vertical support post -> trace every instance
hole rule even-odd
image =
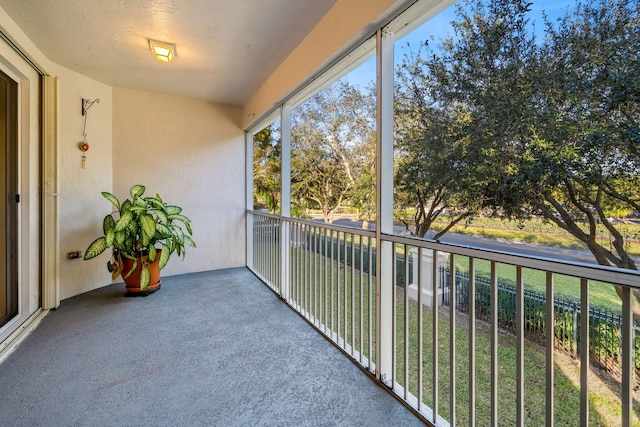
[[[247,210],[253,210],[253,136],[252,132],[245,132],[245,176],[246,180],[245,195],[245,205]],[[253,222],[254,218],[252,214],[247,214],[246,219],[246,263],[249,268],[255,269],[253,256],[254,254],[254,243],[255,236],[253,228]]]
[[[290,181],[291,159],[291,106],[285,103],[281,109],[281,210],[280,233],[280,267],[281,277],[280,290],[281,296],[285,301],[289,301],[291,281],[290,278],[290,257],[291,253],[290,244],[290,223],[285,219],[291,217],[291,190]]]
[[[377,249],[376,254],[376,302],[377,306],[376,315],[377,326],[376,355],[377,359],[376,370],[376,378],[389,386],[392,377],[393,357],[393,330],[394,326],[393,311],[393,293],[394,279],[392,275],[392,266],[395,258],[391,242],[383,241],[382,235],[393,233],[393,122],[394,116],[393,91],[394,61],[393,57],[394,41],[393,33],[379,28],[376,35],[377,41],[377,113],[376,117],[377,125],[376,166],[377,177],[376,218],[377,223],[376,232]]]

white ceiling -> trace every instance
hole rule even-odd
[[[335,0],[0,0],[0,5],[16,22],[45,55],[54,62],[111,86],[137,89],[203,100],[224,105],[242,106],[337,1]],[[177,44],[177,56],[170,64],[157,61],[149,48],[148,38]]]

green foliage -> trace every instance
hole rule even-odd
[[[365,216],[374,216],[375,195],[371,185],[375,180],[375,141],[374,104],[372,96],[345,81],[339,81],[320,92],[298,107],[292,113],[292,197],[293,205],[303,209],[317,209],[321,211],[326,222],[332,222],[334,213],[343,205],[358,206]]]
[[[130,276],[138,265],[139,259],[143,267],[140,277],[140,290],[144,290],[148,286],[150,278],[148,263],[156,261],[157,253],[156,243],[160,245],[162,250],[160,257],[159,269],[164,267],[172,253],[176,252],[184,258],[186,246],[196,247],[195,243],[182,229],[180,223],[187,229],[188,235],[192,234],[189,218],[181,214],[182,208],[164,203],[159,195],[152,197],[142,197],[146,188],[141,185],[135,185],[130,189],[131,199],[127,199],[122,203],[113,195],[107,192],[101,194],[114,205],[116,211],[106,216],[103,221],[103,229],[104,235],[93,241],[85,252],[84,260],[92,259],[104,252],[108,247],[112,247],[113,253],[112,259],[108,264],[108,269],[112,274],[114,278],[121,273],[126,277]],[[123,272],[123,265],[122,258],[136,260],[131,271]],[[114,218],[113,214],[118,214],[118,220]]]
[[[257,208],[266,207],[270,213],[278,213],[280,206],[280,197],[281,185],[280,181],[281,167],[281,142],[279,136],[279,130],[274,124],[266,127],[254,135],[253,160],[254,169],[253,173],[254,187],[254,206]]]
[[[625,238],[610,217],[612,211],[640,210],[639,169],[640,65],[638,57],[640,10],[635,3],[622,0],[580,1],[555,24],[546,21],[544,38],[537,40],[530,26],[530,3],[520,0],[469,1],[459,4],[452,34],[435,50],[425,42],[419,56],[403,64],[399,81],[405,100],[399,101],[400,117],[405,124],[400,154],[407,156],[397,175],[405,207],[425,204],[420,198],[443,210],[453,210],[454,215],[487,207],[509,218],[542,216],[584,243],[600,264],[637,269],[625,248]],[[611,237],[611,247],[602,246],[596,237],[603,227]]]

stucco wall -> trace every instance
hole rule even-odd
[[[55,64],[52,68],[60,80],[60,130],[59,153],[59,215],[60,259],[59,263],[60,297],[64,299],[111,283],[110,277],[105,276],[105,266],[110,254],[104,254],[95,260],[86,262],[80,259],[70,260],[66,258],[67,253],[75,251],[83,252],[91,242],[102,230],[101,219],[104,215],[104,208],[100,203],[100,191],[112,191],[112,88]],[[93,100],[99,98],[100,102],[93,105],[88,111],[86,128],[87,138],[90,147],[86,155],[86,167],[82,168],[79,144],[82,140],[83,118],[81,111],[82,97]]]
[[[245,266],[244,187],[244,134],[240,128],[240,109],[215,105],[204,102],[134,90],[115,88],[113,92],[113,187],[115,195],[121,199],[128,197],[130,187],[135,184],[144,184],[149,194],[158,193],[166,201],[183,207],[183,213],[191,218],[197,249],[188,248],[187,257],[182,261],[175,255],[163,271],[163,275],[169,275],[241,266]],[[108,210],[108,201],[100,202],[104,210]]]

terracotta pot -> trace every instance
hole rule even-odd
[[[135,261],[123,258],[123,267],[122,276],[125,283],[127,292],[131,294],[139,294],[146,295],[159,289],[161,285],[160,276],[160,272],[158,265],[162,250],[157,251],[156,261],[149,263],[149,268],[151,275],[149,285],[144,290],[140,291],[140,275],[143,263],[147,260],[147,256],[137,259],[138,264],[136,270],[131,275],[126,278],[124,277],[131,269]]]

